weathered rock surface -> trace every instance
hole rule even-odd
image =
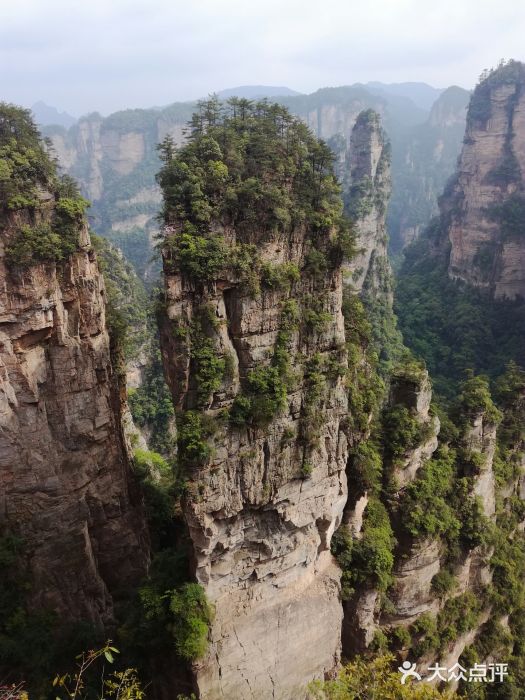
[[[359,114],[351,133],[350,144],[346,156],[346,166],[343,181],[344,196],[346,210],[355,224],[357,255],[344,267],[348,275],[348,280],[356,291],[360,292],[366,282],[369,287],[379,288],[383,273],[389,274],[389,266],[387,258],[386,212],[391,190],[390,165],[390,145],[381,126],[379,115],[370,109]]]
[[[201,697],[213,700],[255,698],[287,698],[300,699],[306,696],[306,683],[314,677],[322,678],[336,667],[339,660],[339,641],[342,613],[339,597],[339,572],[327,551],[317,558],[316,563],[299,576],[292,575],[287,585],[268,582],[254,583],[241,594],[225,594],[215,600],[217,615],[213,625],[211,644],[215,654],[204,659],[197,672]]]
[[[368,648],[374,637],[375,632],[382,626],[408,625],[425,612],[437,613],[441,603],[431,591],[432,578],[440,571],[442,548],[438,540],[428,539],[406,543],[396,551],[392,585],[388,591],[391,609],[388,613],[381,611],[379,603],[380,595],[378,589],[368,588],[356,592],[352,599],[344,603],[345,612],[342,636],[344,654],[349,655],[362,652]],[[409,409],[428,436],[414,448],[405,453],[393,470],[394,481],[397,494],[417,477],[417,472],[432,455],[438,446],[439,419],[429,413],[432,394],[431,386],[428,374],[424,369],[415,374],[394,376],[391,383],[389,402],[392,406],[401,405]],[[366,493],[354,504],[350,502],[346,506],[343,520],[357,540],[362,536],[358,529],[362,527],[364,512],[369,501]]]
[[[409,409],[415,416],[421,428],[424,437],[416,447],[410,450],[395,463],[393,472],[397,489],[399,490],[403,488],[416,478],[417,472],[433,454],[438,446],[438,436],[440,428],[439,417],[430,415],[430,407],[432,396],[432,391],[428,372],[424,371],[417,377],[411,377],[393,376],[390,391],[390,404],[395,405],[402,405]]]
[[[431,584],[433,577],[440,571],[441,544],[435,540],[415,541],[408,553],[398,560],[394,573],[394,583],[389,592],[389,598],[394,605],[396,610],[394,614],[384,616],[384,622],[389,624],[412,623],[422,614],[428,612],[437,613],[440,606],[439,600],[431,590]]]
[[[343,654],[349,656],[365,652],[373,641],[375,633],[379,628],[378,619],[380,595],[376,588],[367,588],[349,600],[344,603],[344,620],[342,630],[342,638]]]
[[[203,465],[192,470],[185,513],[194,547],[195,575],[216,608],[209,653],[196,670],[201,698],[300,698],[308,682],[332,670],[339,659],[342,610],[339,598],[339,572],[330,554],[330,538],[341,521],[346,495],[347,440],[343,427],[348,398],[341,377],[329,384],[318,407],[319,438],[310,442],[304,419],[309,390],[298,357],[309,358],[314,353],[346,363],[342,311],[342,280],[339,266],[318,280],[304,274],[292,287],[295,299],[310,294],[322,300],[330,319],[326,328],[313,337],[300,327],[292,332],[287,350],[298,379],[289,391],[285,408],[265,428],[220,425],[212,438],[213,452]],[[206,413],[210,416],[230,406],[251,369],[269,364],[280,326],[283,301],[288,293],[264,288],[255,296],[232,275],[226,273],[200,291],[166,259],[166,317],[161,339],[165,369],[176,406],[187,410],[196,407],[195,380],[186,341],[175,330],[195,318],[203,304],[216,320],[208,329],[219,354],[232,356],[232,375],[210,399]],[[274,264],[292,262],[301,266],[308,246],[305,229],[298,229],[278,240],[267,234],[257,247],[261,258]],[[237,232],[228,230],[226,239],[234,246]],[[305,473],[301,467],[307,462],[312,468]]]
[[[486,415],[480,414],[474,417],[465,437],[464,441],[466,449],[473,455],[478,455],[481,461],[478,472],[474,477],[473,493],[478,496],[483,506],[484,514],[488,517],[494,516],[495,510],[495,482],[493,470],[493,462],[496,446],[496,425],[487,420]]]
[[[524,189],[525,151],[525,67],[515,62],[511,73],[509,65],[501,68],[476,88],[468,113],[466,133],[456,179],[444,196],[441,208],[448,218],[445,233],[450,245],[449,273],[451,277],[488,290],[497,298],[513,298],[525,295],[525,248],[523,236],[515,225],[506,225],[495,208],[518,205]],[[507,218],[513,216],[509,209]]]
[[[108,333],[105,324],[105,296],[103,280],[85,228],[81,235],[82,248],[62,263],[37,264],[17,271],[6,266],[4,251],[12,230],[25,216],[18,214],[0,234],[0,526],[19,535],[23,542],[33,607],[57,611],[65,620],[84,620],[99,624],[112,620],[113,596],[136,582],[145,571],[148,557],[148,545],[140,498],[133,481],[121,429],[122,394],[111,363]]]

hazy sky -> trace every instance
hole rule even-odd
[[[76,116],[96,109],[104,114],[126,107],[162,105],[175,101],[193,99],[219,89],[246,84],[285,85],[305,93],[321,87],[379,80],[387,82],[421,80],[441,88],[454,83],[470,89],[483,68],[495,65],[500,58],[525,59],[525,4],[520,0],[115,0],[0,0],[0,99],[28,105],[40,99]]]

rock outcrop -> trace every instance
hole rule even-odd
[[[330,540],[341,519],[346,497],[347,440],[344,429],[348,403],[342,375],[347,364],[342,311],[342,276],[340,263],[323,263],[322,275],[310,270],[308,260],[326,261],[335,231],[312,234],[309,222],[283,230],[258,223],[242,224],[249,210],[237,217],[242,222],[232,226],[226,214],[214,221],[212,230],[225,247],[225,259],[210,279],[200,280],[187,272],[176,252],[181,230],[177,224],[168,229],[164,257],[166,307],[161,338],[165,371],[179,415],[179,457],[188,468],[189,494],[183,507],[194,549],[194,573],[215,608],[209,652],[194,668],[202,699],[301,698],[310,679],[321,678],[336,667],[340,656],[341,607],[339,593],[340,571],[330,554]],[[205,388],[202,382],[207,373],[204,353],[227,359],[228,370]],[[196,460],[189,454],[189,431],[207,441]],[[234,262],[243,252],[249,254],[249,280]],[[313,137],[305,135],[292,120],[287,128],[296,129],[306,148],[313,148]],[[200,154],[208,139],[190,146]],[[165,177],[178,170],[167,164]],[[287,193],[297,203],[295,189]],[[245,184],[256,187],[254,177]],[[292,277],[277,281],[283,273]]]
[[[445,218],[443,241],[450,245],[449,273],[451,277],[488,290],[496,298],[525,296],[525,247],[523,233],[523,213],[525,209],[524,178],[525,164],[525,67],[520,63],[512,61],[487,74],[476,88],[469,106],[466,133],[456,178],[447,189],[440,206]]]
[[[425,371],[411,371],[393,377],[389,402],[393,410],[399,407],[407,408],[421,428],[418,443],[385,465],[390,478],[386,497],[396,541],[390,582],[387,592],[366,582],[360,585],[344,604],[345,614],[343,626],[343,654],[350,656],[370,648],[382,638],[389,639],[399,653],[409,650],[412,657],[431,663],[445,657],[449,666],[457,662],[467,646],[474,643],[493,614],[491,598],[486,593],[493,581],[493,570],[490,563],[494,550],[482,537],[473,535],[475,519],[495,522],[496,493],[500,499],[510,498],[520,488],[521,470],[510,476],[507,484],[498,486],[494,471],[498,414],[490,400],[474,406],[474,397],[480,397],[481,384],[473,379],[460,410],[461,428],[452,452],[438,440],[440,422],[429,410],[431,393],[428,375]],[[460,534],[461,547],[451,554],[447,540],[413,528],[407,529],[406,491],[416,484],[431,461],[452,454],[456,457],[456,452],[461,456],[457,464],[458,476],[466,486],[461,503],[468,502],[470,531]],[[466,631],[453,636],[452,640],[440,639],[440,625],[448,624],[447,612],[462,606],[467,610],[476,607]],[[345,515],[343,522],[353,527],[350,535],[357,541],[366,536],[366,509],[372,498],[365,498],[364,518],[360,508],[359,522],[365,523],[363,532],[356,532],[356,518]],[[440,580],[449,580],[448,589],[441,588]],[[416,501],[411,504],[418,509],[426,506]],[[513,453],[521,443],[520,438],[512,447]],[[362,506],[363,495],[356,502]],[[431,498],[440,499],[437,492]],[[349,502],[347,511],[353,507]]]
[[[368,585],[358,589],[350,599],[344,602],[343,653],[348,656],[365,651],[371,644],[377,631],[384,625],[408,624],[415,621],[421,613],[439,610],[439,601],[431,591],[432,578],[439,572],[442,548],[439,542],[433,539],[425,539],[420,541],[402,541],[397,549],[394,563],[392,583],[388,591],[390,609],[386,612],[381,609],[381,591]],[[404,407],[409,411],[419,428],[422,438],[415,446],[406,450],[393,463],[385,462],[384,468],[390,475],[390,496],[396,500],[407,486],[417,478],[418,472],[432,456],[438,445],[439,419],[429,413],[432,394],[429,377],[426,370],[414,370],[392,376],[388,405],[392,407]],[[370,497],[366,494],[358,493],[356,502],[348,501],[343,522],[352,528],[352,534],[357,540],[364,536],[356,527],[363,526]],[[355,476],[351,467],[348,473],[350,493]],[[394,516],[393,523],[400,519]]]
[[[121,428],[121,413],[125,395],[111,362],[109,337],[106,326],[104,284],[85,224],[79,228],[79,249],[61,262],[37,262],[19,267],[6,261],[6,251],[20,227],[49,221],[54,209],[54,195],[41,191],[41,203],[34,216],[23,210],[8,215],[0,230],[0,508],[0,529],[18,535],[22,544],[21,568],[31,585],[28,604],[32,609],[56,611],[64,622],[80,620],[100,626],[112,621],[114,597],[136,583],[147,569],[148,543],[140,496],[132,477]]]
[[[390,165],[390,145],[381,126],[379,115],[370,109],[359,114],[352,130],[343,179],[345,209],[355,225],[357,255],[345,267],[349,281],[356,292],[361,292],[364,285],[375,290],[379,289],[383,272],[389,271],[387,251],[386,213],[391,190]]]
[[[266,429],[221,427],[213,437],[213,455],[191,473],[192,499],[188,500],[185,511],[195,552],[195,574],[216,609],[210,652],[196,671],[202,698],[299,698],[308,680],[322,676],[336,666],[339,656],[342,609],[339,600],[339,569],[334,565],[329,549],[331,535],[340,522],[346,497],[345,471],[347,448],[342,426],[347,408],[346,394],[340,379],[328,390],[318,410],[323,423],[314,448],[305,447],[304,412],[309,390],[307,376],[290,392],[282,413]],[[282,294],[263,289],[259,298],[252,298],[235,277],[222,276],[198,299],[192,281],[166,265],[167,318],[163,335],[163,349],[166,371],[177,406],[194,408],[195,397],[192,393],[192,370],[184,343],[174,339],[173,325],[195,318],[202,303],[210,309],[218,329],[210,331],[218,354],[231,354],[235,374],[211,399],[207,413],[212,417],[231,406],[240,387],[253,368],[269,361],[281,327]],[[329,327],[316,339],[315,352],[326,358],[340,358],[344,335],[341,311],[342,283],[339,268],[317,285],[306,279],[298,283],[294,293],[324,296],[330,316]],[[292,263],[301,265],[305,234],[297,229],[288,240],[268,238],[259,247],[262,259],[279,264]],[[313,349],[305,335],[294,331],[287,353],[311,357]]]

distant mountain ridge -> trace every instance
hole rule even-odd
[[[51,106],[42,101],[37,101],[31,108],[36,123],[41,126],[58,125],[67,128],[71,127],[77,122],[77,118],[64,111],[63,113],[53,106]]]
[[[235,97],[250,99],[260,99],[274,97],[278,97],[297,96],[303,94],[284,86],[245,85],[231,88],[227,88],[217,92],[218,97],[223,100]]]
[[[368,89],[379,93],[409,98],[417,107],[429,111],[434,103],[444,91],[444,89],[434,87],[426,83],[421,82],[384,83],[377,81],[370,81],[364,85]]]

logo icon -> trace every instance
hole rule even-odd
[[[403,662],[402,666],[398,667],[399,672],[402,674],[401,680],[401,684],[405,684],[408,678],[414,678],[419,681],[421,681],[421,676],[416,670],[416,664],[411,662],[407,660]]]

